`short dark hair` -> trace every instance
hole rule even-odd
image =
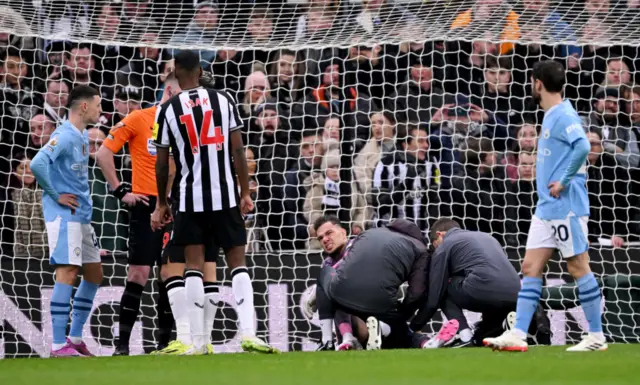
[[[73,88],[69,95],[68,103],[67,108],[71,109],[74,105],[78,102],[84,101],[92,99],[96,96],[99,96],[100,94],[97,90],[89,86],[85,85],[80,85]]]
[[[532,74],[533,80],[540,80],[545,88],[548,92],[557,93],[562,91],[566,82],[565,69],[561,63],[551,60],[537,62],[533,67]]]
[[[465,144],[465,151],[462,151],[460,155],[460,161],[466,166],[477,166],[483,163],[489,153],[494,152],[494,147],[492,141],[486,137],[480,138],[470,137],[472,138],[468,138]]]
[[[418,130],[424,131],[428,135],[427,129],[422,125],[410,122],[410,123],[399,125],[397,131],[398,131],[397,138],[397,143],[400,147],[403,144],[411,144],[415,140],[415,136],[411,135],[414,131]]]
[[[186,50],[181,50],[174,57],[176,69],[180,68],[181,69],[190,72],[200,67],[200,57],[198,51]]]
[[[511,61],[509,57],[503,57],[505,56],[499,58],[492,55],[490,55],[485,58],[484,65],[485,70],[493,69],[498,70],[503,70],[510,71],[512,66],[511,65]]]
[[[451,218],[440,218],[431,226],[430,233],[430,240],[432,241],[437,238],[437,232],[446,232],[454,228],[460,228],[459,223],[455,220]]]
[[[340,220],[337,216],[329,214],[326,214],[316,220],[313,225],[314,230],[317,231],[320,227],[326,223],[333,223],[331,224],[342,226],[342,224]]]

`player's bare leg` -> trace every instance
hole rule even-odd
[[[523,277],[522,287],[518,295],[516,315],[516,323],[513,329],[505,331],[501,336],[494,338],[487,338],[483,340],[483,344],[495,350],[506,351],[526,352],[528,350],[527,337],[527,332],[540,298],[542,285],[542,275],[544,267],[551,258],[555,250],[551,248],[526,249],[525,257],[522,266]]]
[[[168,260],[162,267],[160,274],[168,293],[170,305],[175,322],[177,335],[176,340],[170,342],[167,347],[151,354],[170,355],[180,355],[185,353],[192,345],[191,330],[187,303],[184,284],[184,279],[185,263],[173,263]]]
[[[599,351],[603,351],[608,349],[605,337],[603,333],[601,315],[601,292],[598,284],[589,266],[589,257],[587,251],[574,257],[567,259],[568,271],[577,282],[580,302],[589,326],[589,333],[585,335],[580,343],[566,350],[570,352]]]
[[[184,354],[191,355],[196,355],[205,354],[205,347],[206,343],[204,327],[204,301],[205,297],[204,292],[203,278],[204,260],[204,245],[187,245],[184,250],[186,263],[185,269],[185,284],[186,300],[190,323],[192,342],[192,347]]]
[[[245,253],[244,246],[236,246],[229,249],[225,250],[226,259],[232,278],[232,289],[238,314],[240,332],[242,337],[242,346],[243,350],[251,352],[268,353],[280,353],[277,349],[269,345],[260,339],[255,335],[254,316],[255,312],[254,307],[254,294],[252,285],[246,265]]]
[[[205,346],[207,354],[213,354],[214,352],[211,335],[213,330],[213,326],[219,305],[219,286],[217,280],[217,264],[214,262],[205,262],[204,267],[204,288],[205,292],[204,313],[204,327],[206,344]]]

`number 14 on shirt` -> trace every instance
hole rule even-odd
[[[199,137],[198,135],[193,114],[185,114],[180,116],[180,122],[184,124],[186,128],[193,155],[199,153],[200,146],[211,145],[216,145],[216,150],[218,151],[222,150],[224,142],[224,138],[221,127],[214,127],[212,136],[209,133],[212,122],[212,118],[213,110],[206,110],[204,113]]]

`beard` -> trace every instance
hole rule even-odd
[[[539,92],[534,88],[532,88],[532,98],[535,104],[538,105],[540,104],[541,100],[541,96]]]

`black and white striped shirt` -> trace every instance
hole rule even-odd
[[[230,133],[242,127],[242,122],[234,101],[227,93],[201,87],[185,90],[160,106],[156,115],[155,144],[159,147],[171,147],[176,164],[176,178],[179,182],[179,212],[199,212],[216,211],[236,207],[239,201],[235,170],[232,161],[232,150],[230,146]]]

